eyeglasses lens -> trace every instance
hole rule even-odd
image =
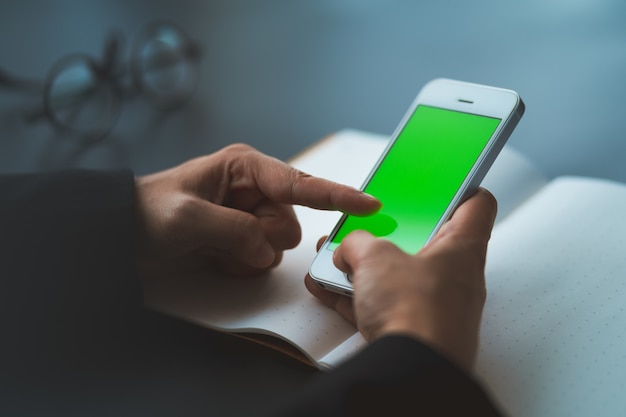
[[[185,36],[173,27],[166,25],[154,27],[143,39],[146,40],[135,49],[138,55],[136,59],[137,69],[140,76],[140,83],[145,91],[164,105],[175,105],[187,99],[194,91],[198,77],[195,58],[191,52],[189,42]]]
[[[107,132],[113,124],[117,115],[116,95],[114,87],[109,81],[100,79],[88,61],[83,59],[76,59],[66,63],[60,68],[50,83],[47,98],[49,111],[56,122],[66,127],[79,132]]]

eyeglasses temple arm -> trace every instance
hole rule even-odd
[[[10,74],[1,68],[0,69],[0,87],[8,89],[39,94],[43,91],[44,83],[35,80],[31,80],[19,78]]]

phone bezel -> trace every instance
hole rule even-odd
[[[430,81],[422,88],[404,115],[394,132],[388,144],[362,184],[360,189],[364,189],[373,176],[418,106],[424,105],[479,115],[497,118],[501,121],[437,224],[429,240],[434,236],[441,226],[447,220],[458,205],[477,188],[525,111],[524,103],[515,91],[501,88],[442,78]],[[346,215],[342,215],[314,258],[309,268],[309,273],[319,287],[347,295],[352,295],[353,287],[347,275],[335,267],[332,261],[333,251],[326,248],[345,220]]]

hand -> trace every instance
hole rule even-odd
[[[376,238],[364,231],[356,231],[347,236],[335,251],[333,261],[340,270],[352,273],[354,288],[354,299],[322,290],[307,275],[305,282],[309,291],[326,304],[334,308],[349,320],[356,323],[358,328],[367,340],[373,340],[388,334],[399,333],[412,336],[428,344],[467,370],[473,367],[478,346],[478,336],[481,317],[486,295],[484,270],[487,247],[496,214],[496,200],[487,190],[480,189],[476,194],[461,205],[432,241],[416,255],[408,255],[388,241]]]
[[[138,243],[140,258],[140,273],[146,277],[217,267],[234,274],[257,274],[275,266],[281,261],[283,251],[297,245],[302,234],[291,204],[298,204],[320,209],[338,210],[358,214],[374,212],[381,206],[379,201],[355,189],[305,174],[278,160],[262,154],[248,146],[239,144],[230,146],[210,155],[191,160],[174,168],[136,179],[136,203],[140,226]]]

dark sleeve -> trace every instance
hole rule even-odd
[[[141,308],[141,287],[135,273],[134,178],[131,172],[106,173],[81,170],[37,175],[0,175],[0,322],[3,330],[0,362],[5,362],[5,369],[13,369],[21,378],[43,374],[47,368],[70,369],[86,369],[91,362],[105,360],[117,348],[112,341],[120,339],[114,335],[125,330]]]
[[[353,358],[333,371],[322,374],[294,398],[288,399],[284,408],[272,415],[279,416],[397,416],[403,415],[422,416],[477,416],[486,417],[502,415],[476,380],[427,346],[410,337],[395,335],[385,337],[375,342]]]

